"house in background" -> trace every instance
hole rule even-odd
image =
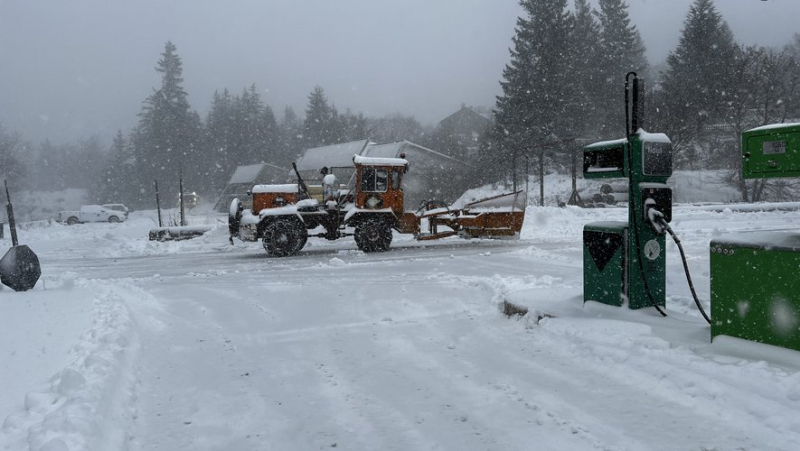
[[[214,211],[223,212],[228,212],[229,205],[234,198],[239,198],[247,209],[252,206],[252,198],[247,193],[255,184],[275,184],[286,183],[289,177],[289,169],[283,168],[267,163],[259,163],[261,164],[245,165],[237,167],[214,207]]]
[[[448,153],[455,157],[460,157],[473,158],[477,155],[480,136],[486,132],[491,125],[491,119],[478,112],[462,103],[461,108],[457,111],[439,122],[437,129],[438,140],[444,143],[445,147],[452,148]]]

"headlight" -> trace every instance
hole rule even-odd
[[[371,195],[367,197],[365,201],[365,205],[369,208],[375,209],[380,207],[382,203],[382,199],[379,196],[375,195]]]

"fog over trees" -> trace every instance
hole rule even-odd
[[[798,83],[800,79],[800,35],[781,49],[739,45],[712,0],[695,0],[687,14],[677,48],[670,53],[663,71],[651,69],[645,57],[644,45],[621,0],[600,0],[599,7],[589,14],[587,2],[577,1],[574,10],[568,11],[566,1],[523,0],[527,16],[519,18],[511,52],[511,61],[504,72],[503,95],[498,97],[494,127],[482,142],[483,167],[491,167],[508,177],[516,176],[522,160],[540,160],[547,170],[567,172],[566,166],[579,143],[625,137],[623,97],[624,75],[632,70],[648,80],[645,129],[667,133],[674,144],[676,169],[730,169],[730,181],[741,188],[743,200],[754,201],[780,194],[765,181],[744,183],[738,173],[741,166],[740,139],[741,131],[765,124],[800,119]],[[770,182],[775,189],[784,182]]]
[[[503,90],[494,104],[480,111],[491,118],[491,125],[480,136],[468,140],[437,124],[422,124],[412,115],[394,114],[376,118],[335,106],[348,99],[330,99],[322,86],[310,86],[304,111],[297,112],[290,106],[265,104],[257,84],[241,87],[220,86],[201,110],[208,111],[204,118],[190,102],[183,80],[195,74],[185,73],[178,44],[167,41],[161,54],[152,56],[161,83],[143,100],[137,123],[123,124],[110,143],[91,136],[72,143],[34,142],[0,123],[0,175],[16,187],[36,190],[85,188],[94,202],[121,202],[136,208],[153,207],[153,184],[157,180],[163,192],[177,193],[179,176],[189,190],[213,198],[218,195],[237,166],[265,162],[288,168],[304,149],[366,138],[379,143],[408,140],[466,161],[477,168],[475,183],[507,182],[538,170],[568,173],[572,155],[585,143],[624,137],[623,83],[625,74],[634,71],[647,82],[645,127],[650,131],[667,133],[674,143],[676,169],[716,168],[730,170],[730,182],[741,189],[743,200],[754,201],[781,195],[779,182],[743,182],[739,175],[739,138],[742,131],[762,124],[800,120],[800,34],[780,49],[740,44],[712,0],[695,0],[686,15],[678,44],[663,62],[648,62],[642,37],[623,0],[598,0],[594,6],[587,0],[521,0],[523,13],[518,19],[509,48],[509,60],[498,82]]]

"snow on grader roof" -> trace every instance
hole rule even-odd
[[[353,162],[356,164],[382,166],[404,166],[408,165],[408,160],[401,158],[389,158],[369,157],[365,157],[358,155],[353,155]]]
[[[299,192],[298,184],[276,184],[272,185],[254,185],[251,191],[253,193],[295,193]]]

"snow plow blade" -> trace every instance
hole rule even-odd
[[[518,238],[523,224],[527,199],[526,193],[522,190],[514,192],[502,194],[470,202],[457,209],[446,207],[438,208],[426,211],[419,215],[420,222],[427,222],[427,231],[418,235],[417,240],[431,240],[456,235],[466,238]],[[444,230],[439,229],[446,226]]]

